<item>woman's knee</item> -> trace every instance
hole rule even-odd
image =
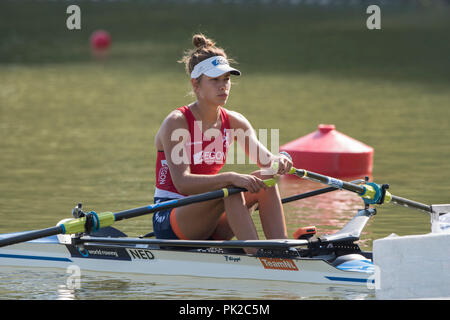
[[[224,198],[224,201],[225,207],[232,205],[235,206],[245,206],[246,203],[245,198],[242,192],[240,193],[234,194]],[[225,209],[226,211],[226,208]]]

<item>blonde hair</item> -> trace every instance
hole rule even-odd
[[[190,50],[185,51],[184,55],[181,60],[177,61],[180,63],[184,63],[187,74],[190,75],[195,66],[202,61],[214,56],[221,56],[228,60],[231,64],[236,62],[232,59],[228,59],[227,55],[224,50],[225,49],[215,46],[214,40],[208,38],[204,35],[200,33],[201,34],[195,34],[192,39],[192,42],[195,48]]]

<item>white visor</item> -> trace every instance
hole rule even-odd
[[[191,78],[197,78],[204,74],[210,77],[216,77],[220,76],[225,73],[229,72],[234,75],[240,75],[241,73],[240,71],[234,68],[230,67],[227,60],[221,56],[215,56],[202,61],[196,65],[191,73]]]

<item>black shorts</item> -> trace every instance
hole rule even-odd
[[[158,211],[153,214],[153,229],[156,238],[163,239],[181,239],[175,233],[170,221],[174,222],[175,209],[167,209],[165,210]],[[154,197],[154,203],[159,203],[171,200],[175,200],[170,198],[166,198]]]

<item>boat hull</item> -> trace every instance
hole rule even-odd
[[[336,267],[321,258],[290,258],[254,256],[236,253],[212,252],[205,250],[181,250],[167,249],[142,245],[108,245],[98,244],[81,247],[59,243],[58,237],[54,236],[5,247],[0,249],[0,266],[18,266],[67,269],[72,266],[78,267],[81,272],[86,271],[152,275],[168,275],[239,279],[249,279],[337,285],[371,286],[373,275],[373,266],[369,260],[355,260],[350,264],[344,263]]]

